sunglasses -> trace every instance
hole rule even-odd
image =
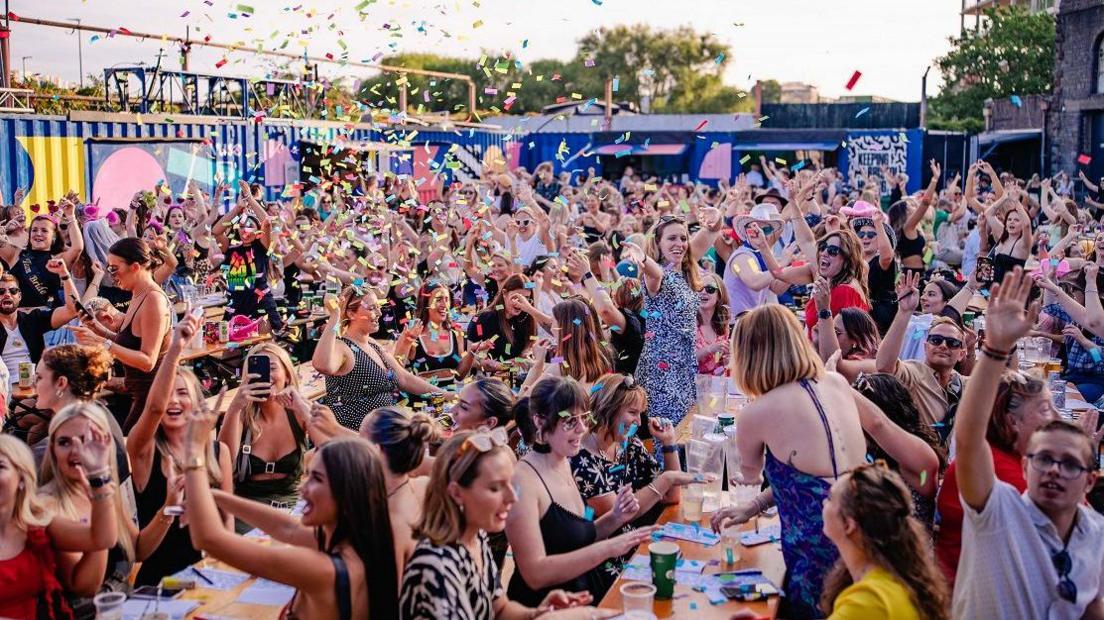
[[[106,270],[110,275],[114,276],[118,273],[120,269],[118,266],[114,265],[107,265]]]
[[[516,224],[520,227],[527,227],[531,224],[531,220],[526,219],[524,220],[518,220]]]
[[[508,446],[508,436],[505,430],[501,427],[491,430],[481,429],[468,436],[463,443],[457,453],[456,459],[450,467],[449,472],[449,481],[459,480],[475,460],[467,460],[460,458],[470,450],[474,450],[481,454],[486,453],[500,446]]]
[[[774,231],[774,227],[771,225],[760,225],[760,229],[764,235],[771,235]]]
[[[843,252],[841,246],[835,245],[828,245],[824,244],[819,246],[818,250],[825,253],[831,257],[836,257],[840,256]]]
[[[873,239],[877,237],[877,233],[874,231],[861,231],[856,234],[861,239]]]
[[[19,295],[21,291],[18,287],[12,287],[8,288],[0,288],[0,295],[7,294],[13,296]]]
[[[586,431],[593,427],[596,422],[596,420],[590,411],[576,416],[568,417],[563,413],[565,418],[563,424],[564,429],[573,432],[579,430]]]
[[[714,285],[706,285],[702,288],[706,293],[713,294],[719,293],[718,292],[718,287]]]
[[[1059,596],[1063,599],[1072,603],[1076,602],[1078,591],[1076,585],[1069,576],[1072,570],[1072,559],[1067,549],[1063,549],[1051,555],[1052,563],[1058,574],[1059,580],[1057,588]]]
[[[951,349],[957,349],[963,347],[963,342],[961,339],[939,335],[930,335],[926,338],[928,343],[934,346],[939,346],[944,344]]]

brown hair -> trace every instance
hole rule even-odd
[[[396,407],[382,407],[373,411],[365,417],[360,426],[361,436],[378,446],[384,457],[389,470],[394,474],[404,474],[415,470],[422,464],[429,443],[435,440],[437,436],[436,428],[432,420],[423,413],[410,414]]]
[[[911,602],[917,607],[920,617],[936,620],[949,619],[949,591],[943,574],[936,566],[931,556],[929,535],[921,524],[913,517],[910,491],[898,474],[879,463],[862,465],[847,474],[847,483],[841,485],[837,499],[842,517],[853,519],[860,535],[859,544],[873,563],[887,572],[909,592]],[[830,614],[834,602],[841,592],[854,582],[844,562],[840,558],[825,578],[820,605],[823,612]]]
[[[1021,407],[1028,401],[1042,394],[1045,384],[1041,379],[1019,371],[1007,371],[1002,374],[997,391],[987,429],[986,438],[989,443],[1005,452],[1016,453],[1018,435],[1015,425],[1016,419],[1021,418]]]
[[[745,394],[754,397],[760,396],[781,385],[804,379],[818,380],[824,375],[824,366],[794,314],[782,305],[770,304],[753,309],[742,316],[735,326],[732,337],[731,375]]]
[[[602,436],[616,437],[614,421],[620,413],[633,404],[639,405],[642,410],[646,410],[648,403],[647,392],[629,375],[612,373],[601,376],[595,386],[599,388],[591,394],[590,404],[592,413],[596,420],[594,430],[595,435]]]
[[[500,330],[512,347],[521,347],[511,352],[515,355],[519,355],[530,346],[530,338],[535,332],[535,322],[531,316],[525,313],[521,323],[522,329],[518,336],[521,342],[515,342],[513,331],[510,327],[506,315],[506,295],[521,290],[527,290],[528,278],[520,274],[512,274],[503,281],[498,292],[489,305],[489,309],[496,313],[499,323]]]
[[[706,276],[707,281],[705,285],[712,284],[717,290],[717,298],[710,321],[712,327],[715,333],[722,337],[727,337],[728,326],[730,321],[730,302],[727,290],[720,276],[715,273],[708,273]],[[699,312],[697,319],[700,327],[701,324],[701,316]]]
[[[137,264],[144,268],[152,271],[164,264],[166,257],[152,247],[144,240],[136,237],[126,237],[114,243],[109,250],[109,254],[117,256],[128,264]]]
[[[1086,433],[1084,429],[1077,425],[1062,419],[1057,419],[1049,422],[1038,428],[1032,435],[1042,433],[1063,432],[1081,438],[1085,449],[1083,456],[1085,456],[1085,465],[1091,471],[1096,471],[1098,468],[1095,458],[1095,448],[1092,438]]]
[[[73,344],[66,344],[49,348],[42,353],[41,360],[54,375],[67,378],[69,391],[79,399],[87,401],[92,399],[109,378],[113,361],[113,357],[103,348]]]
[[[612,292],[612,299],[619,309],[635,312],[639,312],[643,307],[643,291],[640,279],[629,277],[621,279]]]
[[[584,382],[593,382],[602,375],[612,370],[611,357],[600,339],[601,327],[596,311],[590,306],[589,302],[579,297],[573,297],[559,302],[553,308],[552,314],[558,326],[560,342],[557,343],[563,360],[562,366],[563,374]]]
[[[426,489],[422,515],[414,530],[414,537],[429,539],[434,545],[442,546],[454,544],[460,540],[467,526],[464,513],[448,493],[447,489],[450,482],[455,482],[465,488],[469,488],[479,474],[480,464],[486,459],[503,452],[515,458],[509,446],[494,446],[486,452],[466,446],[467,440],[476,432],[467,431],[457,433],[444,443],[437,453]]]
[[[850,284],[858,289],[865,301],[869,299],[869,293],[867,279],[868,266],[863,256],[861,243],[855,233],[847,229],[837,231],[826,234],[818,240],[818,251],[833,237],[838,238],[843,258],[841,270],[831,281],[832,287]]]
[[[691,256],[692,252],[689,243],[689,229],[685,220],[680,216],[673,216],[667,215],[660,218],[647,234],[645,250],[650,257],[659,264],[661,268],[665,266],[665,261],[659,248],[659,244],[665,229],[672,225],[681,225],[686,229],[688,238],[686,251],[683,255],[679,268],[687,283],[694,292],[701,290],[701,285],[698,274],[698,267]]]
[[[298,372],[287,351],[282,347],[272,342],[265,342],[253,346],[247,353],[242,363],[242,368],[249,369],[249,358],[262,355],[273,359],[282,366],[286,378],[286,386],[300,389]],[[242,424],[251,432],[251,441],[256,442],[263,432],[256,421],[261,408],[259,402],[247,401],[241,413]],[[243,383],[246,377],[243,373]]]
[[[529,396],[520,398],[514,405],[514,420],[525,442],[531,446],[538,443],[538,433],[552,433],[563,418],[562,413],[570,417],[576,409],[584,409],[590,404],[586,392],[573,378],[548,376],[539,380],[530,391]]]
[[[951,318],[944,316],[937,316],[933,318],[929,328],[929,332],[937,326],[946,325],[954,327],[960,334],[964,333],[961,325]]]

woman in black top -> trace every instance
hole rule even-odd
[[[529,396],[520,400],[515,407],[515,420],[531,450],[523,457],[514,475],[519,497],[506,519],[506,532],[514,553],[515,569],[508,588],[508,598],[528,606],[537,606],[554,588],[589,592],[595,600],[600,600],[618,575],[618,568],[608,560],[627,554],[649,538],[653,528],[643,528],[613,537],[609,537],[637,515],[639,504],[630,486],[622,487],[608,512],[595,520],[590,517],[571,472],[569,460],[580,451],[580,443],[592,424],[587,393],[571,378],[547,377],[537,382]]]
[[[179,501],[184,482],[183,475],[188,465],[187,430],[189,415],[205,406],[202,390],[194,374],[179,363],[184,348],[199,328],[202,320],[190,313],[178,324],[149,392],[145,407],[127,437],[126,448],[130,459],[139,521],[144,536],[160,537],[160,543],[139,539],[136,547],[155,546],[155,550],[143,561],[135,585],[157,585],[164,576],[174,574],[201,559],[201,553],[193,546],[188,530],[162,511],[167,501],[175,497]],[[229,452],[225,445],[207,440],[204,459],[200,467],[205,473],[205,483],[228,492],[232,492],[231,461]],[[230,516],[224,516],[224,526],[232,527]]]
[[[869,208],[863,213],[869,213],[871,217],[862,216],[853,218],[850,223],[853,230],[859,238],[863,253],[863,258],[868,262],[868,289],[870,294],[871,314],[878,326],[879,332],[884,334],[891,324],[897,308],[895,286],[897,275],[897,266],[894,250],[897,236],[885,222],[885,215],[877,208],[864,202],[859,202],[853,207],[857,210],[868,204]]]
[[[532,343],[531,338],[536,332],[536,321],[527,310],[532,308],[532,289],[528,288],[529,281],[527,277],[515,273],[504,280],[498,293],[485,310],[472,319],[467,331],[468,340],[473,343],[492,342],[488,353],[490,358],[480,362],[483,370],[496,373],[510,371],[509,365],[519,358],[523,358]]]
[[[895,202],[888,211],[888,220],[895,234],[897,254],[900,258],[902,271],[923,273],[925,267],[924,262],[924,253],[926,242],[919,228],[931,206],[940,176],[940,167],[933,159],[931,166],[933,176],[931,182],[918,202],[911,198]]]
[[[423,285],[417,295],[415,318],[409,321],[397,340],[394,350],[397,359],[406,360],[414,373],[441,388],[448,388],[468,376],[473,364],[475,353],[489,350],[491,343],[484,341],[469,349],[463,332],[457,328],[450,318],[451,290],[439,280],[431,279]]]
[[[578,251],[569,248],[567,256],[569,277],[584,287],[599,317],[608,328],[610,333],[609,342],[613,350],[614,371],[623,374],[634,374],[643,348],[647,322],[642,314],[644,300],[642,284],[635,278],[622,278],[612,285],[612,292],[608,292],[589,268],[587,257]]]
[[[66,200],[62,202],[63,215],[61,222],[66,228],[69,239],[68,248],[54,216],[40,215],[32,219],[26,247],[13,246],[14,240],[0,244],[0,258],[6,267],[19,281],[22,296],[21,307],[54,307],[61,305],[62,285],[58,276],[46,269],[46,264],[52,258],[58,257],[64,259],[70,271],[84,249],[84,239],[74,213],[75,204]]]

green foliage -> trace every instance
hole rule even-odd
[[[763,103],[781,103],[781,85],[777,80],[771,79],[769,80],[760,81],[760,95]]]
[[[935,61],[944,78],[943,91],[930,103],[931,119],[929,125],[936,129],[954,129],[978,132],[984,129],[983,107],[986,99],[999,99],[1015,95],[1049,94],[1052,86],[1055,38],[1055,19],[1046,12],[1031,13],[1017,6],[986,11],[986,19],[978,30],[968,30],[959,37],[952,38],[953,49]]]
[[[698,34],[688,27],[656,31],[646,24],[597,29],[581,38],[574,58],[567,62],[543,58],[524,66],[509,54],[486,52],[481,59],[461,59],[428,54],[399,54],[380,60],[385,65],[463,74],[476,81],[476,113],[535,113],[545,106],[561,101],[603,99],[606,79],[616,79],[617,89],[612,98],[655,112],[731,112],[751,110],[751,103],[743,92],[723,84],[722,77],[730,49],[710,34]],[[400,83],[408,87],[408,113],[441,112],[466,113],[469,105],[466,82],[456,79],[434,78],[406,74],[405,78],[387,72],[362,83],[357,96],[372,109],[397,110]]]

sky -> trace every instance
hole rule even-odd
[[[549,2],[529,0],[289,0],[10,0],[10,10],[17,15],[57,20],[81,19],[85,24],[143,32],[183,36],[190,25],[192,38],[255,46],[262,39],[267,50],[286,44],[285,51],[340,57],[344,43],[350,60],[367,61],[396,52],[430,52],[478,59],[482,51],[511,51],[524,63],[543,58],[571,59],[580,36],[601,26],[642,23],[663,29],[687,24],[700,32],[709,32],[731,47],[725,83],[748,89],[759,79],[806,82],[817,87],[822,96],[875,95],[901,101],[919,101],[922,75],[926,67],[950,48],[948,37],[958,34],[960,0],[681,0],[556,0]],[[78,80],[78,35],[71,31],[12,22],[11,51],[13,69],[21,72],[25,55],[27,71],[74,82]],[[82,40],[84,74],[102,75],[104,67],[156,62],[159,47],[166,51],[162,67],[179,70],[178,52],[171,43],[84,33]],[[193,47],[190,70],[261,78],[270,67],[246,54]],[[351,81],[373,75],[370,69],[332,66],[321,71],[327,77],[345,76]],[[937,92],[940,84],[937,68],[929,78],[929,95]],[[844,88],[855,70],[863,74],[851,92]]]

